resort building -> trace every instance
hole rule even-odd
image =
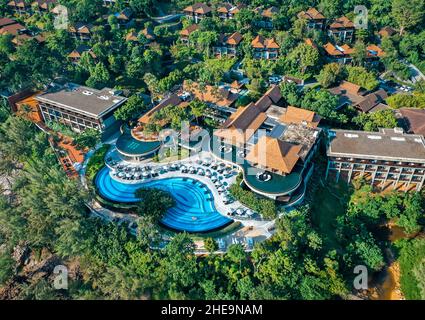
[[[336,19],[329,25],[328,30],[328,34],[329,36],[334,38],[334,40],[340,42],[344,43],[353,41],[355,29],[354,23],[346,17],[344,16],[337,19]]]
[[[234,93],[227,89],[221,87],[217,87],[208,85],[201,86],[199,83],[191,81],[184,81],[182,88],[182,95],[184,96],[190,93],[190,99],[197,99],[206,103],[212,107],[233,107],[236,101],[239,97],[239,93]]]
[[[408,133],[416,134],[420,135],[425,136],[425,110],[423,109],[402,108],[397,110]]]
[[[354,51],[349,45],[345,44],[341,46],[335,45],[329,42],[323,46],[327,55],[331,61],[336,62],[343,64],[346,64],[351,63],[352,59],[351,55]]]
[[[211,16],[212,10],[209,6],[203,3],[196,3],[192,5],[187,7],[183,10],[183,11],[187,18],[192,19],[193,19],[195,23],[199,23],[204,17]]]
[[[254,12],[258,13],[261,18],[260,20],[255,21],[255,25],[258,27],[268,29],[273,29],[273,19],[275,15],[279,12],[279,8],[272,6],[274,7],[266,8],[268,9],[258,8]]]
[[[333,130],[329,131],[329,137],[327,149],[328,163],[326,173],[326,179],[330,175],[335,175],[337,182],[341,176],[349,182],[355,177],[360,176],[370,179],[371,185],[378,185],[384,189],[391,185],[394,189],[401,188],[406,191],[414,187],[418,192],[422,189],[425,179],[425,141],[423,135],[405,134],[401,128],[396,128],[392,129],[382,129],[378,132],[350,131],[351,130]]]
[[[347,44],[341,45],[341,46],[333,44],[329,42],[323,46],[328,57],[331,61],[336,62],[343,64],[348,64],[352,62],[352,55],[355,51],[355,49],[351,47]],[[373,44],[366,46],[366,63],[373,64],[379,61],[379,59],[385,55],[385,53],[379,46]]]
[[[113,125],[116,121],[113,115],[114,111],[126,101],[126,98],[118,95],[111,89],[107,88],[99,90],[71,83],[66,85],[54,87],[41,94],[36,97],[44,122],[48,123],[51,121],[61,123],[70,127],[77,132],[81,132],[88,128],[94,128],[103,132]]]
[[[19,14],[19,15],[29,13],[32,11],[31,2],[32,1],[26,0],[12,0],[7,3],[7,8],[14,13]]]
[[[243,187],[249,189],[262,196],[273,199],[285,206],[292,206],[301,202],[304,196],[307,182],[313,170],[312,158],[317,148],[321,130],[317,127],[321,118],[313,112],[293,107],[282,108],[282,97],[278,86],[273,86],[255,103],[251,103],[244,107],[239,107],[223,124],[219,129],[214,131],[213,146],[213,151],[215,155],[223,160],[238,164],[243,171]]]
[[[18,23],[14,20],[7,18],[1,18],[0,21],[0,35],[5,35],[9,34],[15,36],[26,34],[28,31],[25,26],[21,25],[23,24]]]
[[[183,43],[188,44],[189,44],[189,40],[190,34],[199,29],[199,27],[197,24],[193,24],[184,29],[180,31],[180,39]]]
[[[87,41],[91,39],[93,26],[92,24],[87,24],[80,22],[79,22],[69,28],[69,31],[74,38],[78,40]]]
[[[337,109],[350,105],[355,107],[359,112],[367,113],[387,109],[388,107],[384,100],[388,97],[387,91],[380,89],[374,92],[370,92],[353,83],[346,81],[342,81],[341,84],[327,90],[334,95],[338,96],[339,100]]]
[[[133,16],[133,12],[131,8],[126,8],[120,12],[115,13],[115,17],[116,17],[120,26],[125,26],[129,25],[132,21]]]
[[[379,89],[379,90],[370,93],[362,97],[362,99],[353,105],[354,108],[360,112],[365,113],[369,113],[387,109],[390,107],[385,103],[385,100],[388,96],[387,92],[383,89]]]
[[[243,5],[239,5],[235,6],[229,3],[225,3],[223,4],[217,8],[218,17],[224,20],[231,19],[233,19],[236,14],[244,7]]]
[[[69,59],[74,63],[78,63],[80,60],[84,52],[90,55],[93,59],[97,59],[97,57],[94,52],[93,52],[91,47],[90,47],[86,45],[82,44],[80,45],[68,55],[68,59]]]
[[[220,34],[218,42],[213,46],[212,50],[214,55],[220,57],[225,56],[232,57],[236,57],[238,54],[238,47],[243,38],[243,36],[238,32],[236,32],[230,35]]]
[[[0,18],[0,29],[6,26],[15,24],[18,23],[14,20],[6,17],[2,18]]]
[[[252,40],[251,44],[253,51],[253,57],[256,59],[274,60],[278,58],[280,46],[277,43],[274,38],[267,39],[260,35],[258,35]]]
[[[326,20],[326,19],[317,9],[313,8],[310,8],[306,11],[302,11],[297,15],[299,19],[303,19],[306,20],[307,24],[307,28],[310,30],[323,30],[325,26]]]
[[[32,7],[35,11],[44,12],[48,12],[56,5],[58,1],[56,0],[37,0],[32,3]]]
[[[386,26],[382,28],[378,33],[381,38],[393,36],[393,35],[397,34],[397,31],[394,29],[388,26]]]
[[[144,38],[144,47],[148,47],[153,44],[156,38],[152,28],[149,27],[144,29],[139,32],[133,31],[129,32],[125,37],[126,42],[130,42],[137,43],[141,42],[141,38]]]

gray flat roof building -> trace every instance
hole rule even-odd
[[[406,134],[400,129],[397,128],[393,129],[382,129],[378,132],[371,132],[344,130],[329,130],[330,139],[327,151],[327,155],[331,157],[348,157],[372,160],[397,161],[421,163],[425,163],[425,140],[422,135]]]
[[[114,94],[113,90],[109,88],[104,88],[100,90],[75,84],[70,83],[62,87],[53,88],[42,94],[36,97],[38,101],[62,107],[71,111],[84,114],[98,119],[115,109],[125,102],[127,98]]]
[[[62,86],[54,86],[45,92],[37,96],[38,105],[44,120],[47,123],[52,121],[61,123],[69,126],[76,131],[80,132],[88,128],[94,128],[103,131],[117,123],[113,115],[114,111],[119,107],[127,100],[125,97],[118,95],[111,88],[104,88],[100,90],[71,83]]]

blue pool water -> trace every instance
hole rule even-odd
[[[178,177],[161,179],[148,182],[132,184],[128,184],[120,182],[112,178],[109,173],[109,168],[105,167],[97,174],[95,182],[98,191],[103,198],[117,202],[126,203],[134,203],[138,201],[134,194],[136,190],[142,187],[154,187],[171,193],[177,203],[173,208],[169,209],[160,222],[165,226],[178,231],[197,232],[205,232],[221,228],[232,222],[232,220],[220,214],[215,208],[212,194],[209,188],[198,180],[187,178]]]

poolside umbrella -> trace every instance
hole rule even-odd
[[[205,174],[207,177],[211,177],[211,171],[207,170],[205,173]]]
[[[223,192],[225,190],[221,187],[220,187],[216,190],[219,192]]]
[[[118,174],[118,177],[123,177],[124,175],[124,173],[122,172],[118,172],[117,176]]]
[[[213,177],[212,176],[211,180],[213,183],[217,181],[217,178]]]
[[[153,170],[151,170],[150,173],[151,175],[155,175],[156,172]]]
[[[244,211],[242,211],[244,210],[240,208],[236,210],[236,212],[238,215],[242,215]]]
[[[161,168],[166,171],[170,168],[166,165],[165,165]]]
[[[145,177],[149,176],[149,173],[145,171],[145,172],[142,173],[143,177]]]
[[[254,212],[252,210],[248,209],[246,212],[247,215],[250,216],[254,215]]]
[[[127,178],[130,178],[131,176],[130,172],[129,174],[128,172],[126,175]]]

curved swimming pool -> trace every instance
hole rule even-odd
[[[161,220],[161,224],[173,230],[191,232],[207,232],[225,227],[233,221],[219,213],[215,208],[213,196],[210,189],[204,184],[198,180],[189,178],[177,177],[160,179],[146,182],[131,184],[124,183],[116,180],[111,177],[109,168],[105,167],[96,175],[95,183],[99,194],[104,198],[115,202],[126,203],[134,203],[138,201],[134,194],[137,189],[144,187],[157,188],[171,193],[177,203],[173,208],[169,209]]]

